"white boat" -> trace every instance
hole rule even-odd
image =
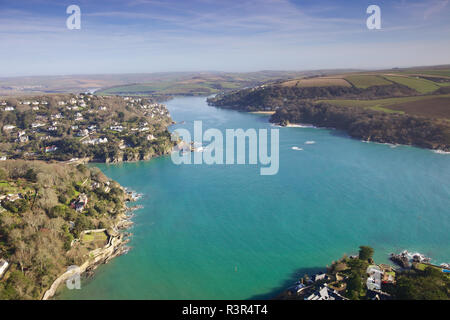
[[[293,148],[292,146],[292,150],[301,151],[304,149],[296,146],[294,146]]]

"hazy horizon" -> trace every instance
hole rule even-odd
[[[273,70],[374,69],[447,64],[450,50],[449,0],[352,1],[266,0],[245,0],[238,3],[222,0],[160,1],[156,0],[68,1],[41,0],[8,2],[0,0],[0,41],[4,49],[0,51],[1,77],[154,73],[167,72],[205,72],[197,70],[221,70],[219,72],[254,72],[264,70]],[[381,8],[381,30],[369,30],[366,25],[368,6],[375,4]],[[81,11],[81,29],[69,30],[65,24],[70,15],[66,12],[67,6],[78,5]]]

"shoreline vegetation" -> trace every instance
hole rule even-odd
[[[79,266],[80,273],[90,273],[99,265],[129,250],[126,246],[129,234],[124,231],[132,225],[130,211],[137,208],[127,208],[126,202],[137,200],[137,196],[131,193],[114,181],[109,179],[97,168],[89,168],[84,165],[89,162],[113,163],[146,160],[168,154],[174,145],[168,128],[173,122],[166,107],[153,97],[141,97],[95,96],[91,94],[47,94],[38,96],[0,98],[0,262],[2,267],[0,277],[0,299],[49,299],[54,295],[60,285],[76,271],[67,271],[68,266]]]
[[[129,208],[126,203],[137,200],[139,196],[106,177],[97,167],[89,168],[82,164],[70,164],[58,162],[50,163],[40,161],[8,160],[0,162],[0,255],[2,260],[7,261],[9,267],[0,274],[0,299],[48,299],[52,297],[61,283],[71,275],[67,271],[68,266],[80,266],[81,273],[93,271],[99,264],[106,263],[113,258],[129,251],[126,245],[131,234],[125,231],[132,225],[132,212],[139,206]]]
[[[271,114],[269,122],[283,126],[300,126],[307,124],[318,127],[338,129],[346,132],[350,137],[365,141],[416,146],[444,152],[450,152],[450,76],[429,76],[427,70],[414,71],[406,69],[387,72],[360,73],[317,77],[310,77],[286,81],[281,81],[218,95],[207,99],[208,104],[216,107],[255,113]],[[450,72],[447,67],[442,72]]]
[[[125,213],[118,214],[116,223],[109,229],[98,229],[83,231],[81,235],[96,233],[105,233],[108,238],[107,242],[104,247],[96,249],[88,253],[88,258],[77,268],[68,270],[62,274],[55,280],[47,291],[46,290],[41,300],[47,300],[57,295],[58,289],[66,281],[71,278],[77,273],[80,277],[84,274],[92,275],[95,269],[102,264],[107,264],[111,259],[127,253],[131,249],[125,245],[129,242],[129,238],[132,234],[125,232],[127,230],[132,227],[133,223],[131,220],[133,216]],[[126,188],[122,189],[127,195],[127,201],[134,201],[136,200]],[[124,210],[127,212],[133,211],[137,208],[130,208],[125,205]],[[74,241],[81,241],[81,239],[74,239]]]
[[[273,299],[280,300],[450,300],[450,264],[432,265],[430,259],[418,253],[411,254],[406,251],[399,254],[391,254],[390,260],[397,266],[376,263],[373,258],[374,250],[368,246],[361,246],[358,254],[349,256],[345,255],[340,259],[332,262],[331,266],[327,266],[326,271],[313,275],[305,275]]]

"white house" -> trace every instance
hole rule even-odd
[[[32,128],[36,128],[44,126],[44,124],[43,123],[35,122],[36,123],[32,123]]]
[[[383,271],[377,266],[376,265],[372,265],[367,268],[366,272],[368,276],[366,283],[368,289],[371,290],[381,290],[381,283],[383,275]]]

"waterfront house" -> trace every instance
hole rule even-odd
[[[348,300],[348,299],[339,294],[336,290],[332,290],[325,284],[324,286],[307,297],[306,296],[305,300]]]
[[[383,272],[380,267],[379,267],[375,265],[372,265],[367,268],[366,272],[368,276],[366,283],[368,289],[371,290],[381,290],[381,281],[383,277]]]

